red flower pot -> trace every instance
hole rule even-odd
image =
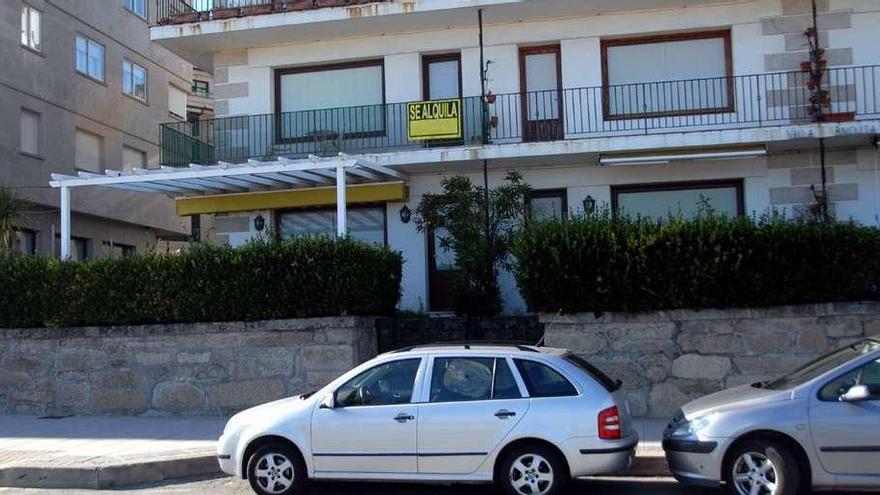
[[[825,122],[847,122],[855,120],[855,112],[838,112],[836,113],[824,113],[821,119]]]
[[[499,120],[498,116],[491,116],[490,119],[489,123],[492,128],[497,128],[499,121]]]
[[[260,5],[254,5],[246,6],[241,8],[241,15],[246,16],[255,15],[259,15],[271,13],[274,11],[274,5],[270,3]]]
[[[237,8],[225,8],[217,9],[213,10],[212,15],[212,19],[226,19],[231,18],[238,17],[240,13],[240,9],[236,7]]]
[[[812,63],[808,61],[805,61],[800,63],[800,67],[802,72],[810,72],[812,69]]]
[[[170,22],[174,24],[178,24],[198,22],[200,17],[198,12],[189,12],[187,13],[176,14],[172,16]]]
[[[491,94],[491,93],[486,96],[487,101],[489,104],[493,104],[495,103],[497,99],[497,95]]]

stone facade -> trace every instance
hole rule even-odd
[[[568,348],[582,355],[614,378],[622,380],[634,416],[664,418],[672,416],[681,405],[700,396],[729,387],[777,377],[822,354],[865,336],[880,335],[880,302],[864,303],[836,303],[752,309],[706,310],[701,311],[681,310],[636,314],[608,313],[598,316],[591,314],[565,315],[540,315],[546,331],[546,346]]]
[[[340,317],[258,322],[239,322],[55,329],[0,329],[0,414],[64,415],[69,414],[115,414],[157,416],[225,415],[262,403],[316,389],[376,354],[375,322],[370,318]]]

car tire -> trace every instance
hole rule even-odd
[[[518,446],[506,454],[499,467],[496,477],[496,483],[502,492],[508,495],[559,495],[563,490],[568,478],[567,465],[555,450],[539,444]]]
[[[755,484],[759,485],[758,495],[797,495],[801,493],[802,475],[796,456],[784,445],[778,442],[759,440],[751,440],[738,445],[730,452],[724,467],[725,492],[731,495],[748,495],[752,493],[751,487]]]
[[[304,493],[307,480],[307,475],[304,463],[300,454],[294,447],[281,443],[270,443],[259,448],[251,455],[247,465],[247,478],[252,489],[259,495],[291,495]]]

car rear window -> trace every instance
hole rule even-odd
[[[560,397],[577,395],[577,391],[571,383],[559,373],[548,366],[535,361],[516,359],[515,363],[525,383],[531,397]]]
[[[597,368],[584,359],[576,355],[566,355],[564,359],[573,364],[587,373],[604,387],[609,392],[614,392],[620,388],[620,382],[613,380]]]

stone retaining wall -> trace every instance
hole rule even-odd
[[[316,389],[376,354],[375,322],[370,318],[341,317],[274,321],[51,329],[0,329],[0,414],[64,415],[69,414],[114,414],[164,416],[225,415],[261,403]]]
[[[700,311],[681,310],[635,314],[620,313],[564,315],[540,315],[546,331],[546,346],[569,348],[583,355],[611,376],[623,380],[634,416],[671,417],[681,405],[692,399],[724,388],[779,376],[824,353],[864,336],[880,335],[880,302],[821,304],[753,309],[708,310]]]

